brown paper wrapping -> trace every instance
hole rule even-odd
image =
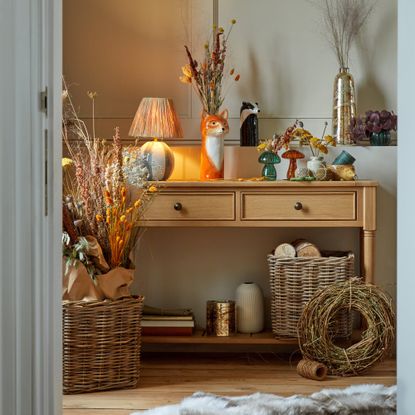
[[[95,237],[91,236],[84,237],[88,243],[86,254],[94,261],[95,267],[104,273],[95,276],[95,281],[91,278],[82,262],[75,260],[72,265],[67,267],[67,258],[63,257],[63,292],[62,299],[70,301],[88,301],[110,299],[115,300],[119,298],[131,295],[129,288],[133,280],[135,270],[118,267],[111,270],[104,257],[102,249]]]
[[[111,270],[105,274],[97,275],[94,282],[89,275],[84,265],[79,261],[77,261],[66,269],[66,258],[63,258],[63,292],[62,299],[70,301],[88,301],[110,299],[114,300],[123,297],[131,295],[129,288],[133,280],[134,269],[127,269],[120,267]]]
[[[66,264],[67,258],[63,257],[63,291],[62,300],[77,301],[81,300],[84,301],[103,300],[105,297],[100,288],[95,285],[88,273],[84,265],[80,261],[76,261],[74,264],[67,267]]]
[[[133,280],[134,270],[120,267],[110,270],[107,274],[97,275],[96,278],[97,284],[102,291],[105,297],[106,298],[114,300],[122,297],[131,295],[129,288]]]

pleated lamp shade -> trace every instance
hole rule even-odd
[[[167,138],[182,138],[183,134],[179,119],[175,110],[173,102],[171,99],[161,98],[146,97],[141,100],[128,134],[133,137],[166,139]]]
[[[181,126],[172,101],[171,99],[163,98],[150,98],[146,97],[141,100],[129,132],[130,136],[142,138],[150,138],[154,140],[146,143],[141,147],[141,151],[147,166],[149,173],[149,180],[167,180],[173,172],[174,166],[174,154],[167,144],[162,141],[158,141],[158,139],[176,138],[182,138],[183,134]]]

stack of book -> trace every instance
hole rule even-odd
[[[161,309],[152,309],[156,312],[152,314],[146,314],[146,306],[141,321],[142,335],[147,336],[192,336],[195,324],[193,315],[190,310],[177,310],[177,313],[172,312],[172,310],[164,310],[160,312]]]

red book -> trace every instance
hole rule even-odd
[[[141,332],[143,336],[191,336],[193,332],[193,328],[191,327],[142,327]]]

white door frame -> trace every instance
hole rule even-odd
[[[61,248],[60,244],[61,230],[61,151],[60,116],[61,112],[62,0],[0,0],[0,48],[1,54],[0,77],[0,233],[1,237],[0,256],[1,271],[0,286],[0,413],[6,415],[55,415],[61,413]],[[411,255],[415,223],[413,210],[414,202],[413,154],[414,148],[413,120],[415,88],[413,47],[415,6],[414,0],[399,0],[398,95],[399,122],[398,245],[398,360],[399,414],[411,414],[415,405],[415,395],[410,385],[414,383],[413,334],[413,296],[415,284]],[[40,111],[39,93],[47,85],[49,92],[48,117]],[[45,186],[45,163],[48,159],[47,182]],[[46,190],[48,195],[46,216],[44,197]],[[47,128],[48,132],[47,141],[44,132]]]
[[[61,112],[61,58],[62,40],[61,0],[0,0],[0,46],[1,54],[0,77],[0,134],[1,138],[0,157],[0,232],[1,236],[0,259],[1,268],[0,291],[0,326],[1,334],[0,357],[0,413],[6,415],[55,415],[61,413],[61,264],[61,196],[61,136],[60,132]],[[40,93],[47,85],[49,92],[48,114],[43,113],[40,103]]]
[[[398,268],[397,295],[398,333],[397,351],[398,375],[398,415],[410,415],[414,413],[415,403],[415,382],[414,378],[415,368],[413,353],[415,346],[414,313],[415,275],[413,263],[413,240],[415,233],[415,197],[414,190],[415,186],[414,163],[415,137],[414,128],[415,98],[415,80],[414,73],[415,61],[414,50],[415,28],[414,22],[415,12],[415,0],[398,0],[398,7],[398,138],[398,241],[397,248]]]

